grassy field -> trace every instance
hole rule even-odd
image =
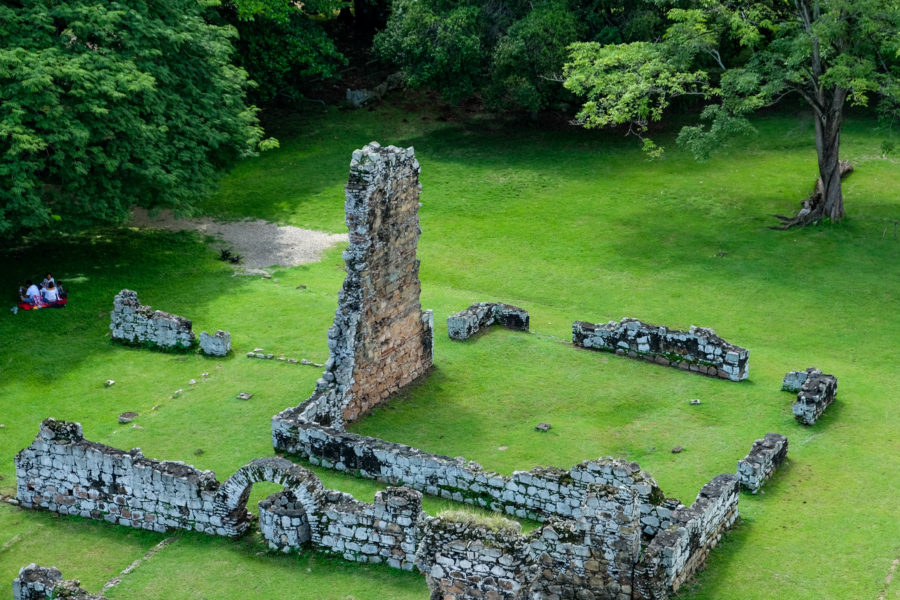
[[[740,140],[729,154],[699,165],[673,148],[661,161],[647,162],[632,141],[617,136],[479,119],[442,121],[411,106],[366,111],[278,116],[281,149],[241,165],[224,179],[220,193],[201,206],[203,214],[229,219],[251,217],[334,232],[343,232],[343,190],[351,151],[372,140],[414,147],[422,166],[422,303],[437,315],[436,367],[428,378],[358,425],[355,431],[479,461],[485,468],[506,473],[540,464],[566,467],[590,457],[613,456],[637,460],[666,493],[689,503],[703,484],[720,472],[731,472],[755,439],[772,430],[790,437],[790,459],[759,496],[742,495],[740,524],[711,556],[708,568],[679,596],[694,599],[900,599],[900,586],[884,584],[893,559],[900,557],[898,386],[895,363],[900,246],[892,222],[900,216],[900,170],[897,159],[878,156],[884,133],[863,117],[848,122],[842,152],[858,169],[844,184],[848,218],[841,224],[788,232],[770,231],[771,213],[791,213],[816,177],[811,122],[802,115],[781,115],[758,119],[759,136]],[[271,455],[269,417],[309,396],[320,369],[243,358],[254,347],[322,363],[328,357],[325,343],[343,273],[339,247],[317,264],[273,271],[273,278],[233,277],[233,269],[216,260],[218,246],[192,235],[120,229],[2,251],[0,284],[6,290],[49,269],[70,287],[72,300],[65,310],[0,315],[0,491],[14,494],[13,455],[32,440],[44,416],[80,421],[89,439],[215,470],[221,481],[252,458]],[[111,599],[285,597],[308,599],[427,598],[422,576],[324,558],[314,553],[288,556],[269,554],[256,533],[236,542],[182,533],[108,593]],[[94,591],[167,536],[0,505],[0,591],[29,562],[56,566]],[[571,347],[572,320],[604,321],[624,316],[675,327],[706,326],[751,351],[750,379],[737,385]],[[124,286],[139,291],[141,302],[194,319],[195,330],[230,329],[236,353],[225,361],[114,347],[106,336],[113,295]],[[532,313],[531,334],[493,330],[461,344],[447,339],[444,318],[475,300],[516,303]],[[839,376],[839,399],[813,428],[802,428],[790,416],[791,395],[778,391],[783,373],[813,365]],[[326,484],[370,501],[379,485],[319,470]],[[115,416],[129,409],[141,414],[133,425],[118,425]],[[272,485],[256,484],[255,501],[276,490]],[[433,513],[451,505],[427,498],[426,509]],[[546,435],[532,430],[541,421],[554,425]],[[241,390],[255,394],[249,402],[234,400]]]

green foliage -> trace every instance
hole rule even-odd
[[[675,97],[698,96],[708,103],[701,116],[703,124],[687,128],[678,139],[699,158],[708,157],[710,150],[751,129],[745,119],[749,113],[776,103],[789,94],[797,94],[809,102],[815,116],[826,125],[836,119],[838,128],[845,97],[854,105],[867,105],[872,94],[885,97],[879,106],[885,113],[898,114],[900,63],[897,56],[900,7],[893,0],[775,2],[751,0],[728,2],[698,0],[687,7],[668,11],[669,25],[664,38],[637,44],[574,44],[565,71],[567,88],[587,99],[578,118],[589,128],[629,123],[634,133],[645,134],[651,121],[659,121]]]
[[[217,171],[255,153],[262,136],[254,108],[245,106],[246,73],[230,64],[234,29],[207,24],[207,8],[192,0],[174,0],[168,3],[97,4],[87,1],[0,3],[0,154],[0,235],[10,236],[19,231],[51,226],[72,231],[91,223],[123,221],[132,205],[187,211],[194,200],[210,191]]]
[[[541,110],[558,101],[571,99],[560,84],[567,45],[578,40],[591,39],[607,41],[631,40],[638,36],[651,36],[662,21],[661,10],[650,0],[625,3],[606,0],[538,0],[527,2],[514,0],[449,2],[442,0],[397,0],[385,30],[375,37],[375,49],[382,58],[401,66],[409,87],[437,89],[446,101],[455,103],[480,93],[489,107],[500,110]]]
[[[236,45],[238,62],[247,72],[256,85],[249,93],[253,100],[263,105],[276,101],[294,101],[303,97],[303,90],[311,81],[335,78],[337,70],[347,62],[319,21],[296,9],[283,14],[270,10],[254,15],[247,16],[245,12],[250,8],[242,1],[222,8],[226,19],[239,31]]]

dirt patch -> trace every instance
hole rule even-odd
[[[232,222],[223,222],[207,218],[191,219],[179,219],[174,217],[170,211],[163,211],[151,219],[146,209],[136,208],[130,226],[168,230],[191,230],[217,238],[220,247],[230,249],[235,254],[241,255],[242,259],[238,269],[245,273],[255,274],[275,266],[289,267],[320,261],[324,251],[348,239],[347,234],[332,234],[290,226],[281,226],[262,220],[248,220]]]

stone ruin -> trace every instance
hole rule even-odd
[[[79,580],[63,580],[61,572],[53,567],[42,567],[32,563],[26,567],[22,568],[13,582],[13,600],[42,600],[56,598],[67,598],[73,600],[105,600],[107,598],[91,594],[81,588]]]
[[[347,274],[340,293],[334,323],[328,332],[329,358],[312,398],[318,421],[339,427],[355,421],[430,369],[433,355],[433,312],[422,311],[419,299],[421,287],[418,276],[419,260],[415,257],[420,232],[418,216],[420,185],[418,181],[419,165],[412,148],[382,147],[375,141],[352,154],[345,206],[346,220],[349,231],[349,247],[343,253]]]
[[[288,552],[306,545],[349,560],[424,572],[435,599],[664,600],[703,565],[708,554],[737,517],[739,482],[735,474],[719,475],[702,488],[690,507],[664,496],[653,479],[635,463],[610,459],[586,461],[567,470],[539,467],[507,476],[486,472],[476,463],[346,432],[344,428],[427,371],[433,362],[433,317],[420,309],[417,253],[419,166],[411,150],[370,144],[353,154],[345,201],[350,244],[344,255],[347,272],[328,339],[330,358],[312,396],[300,405],[283,411],[272,418],[273,446],[328,467],[406,487],[388,487],[369,504],[325,487],[312,472],[281,458],[254,459],[221,484],[213,474],[182,463],[146,459],[137,448],[127,452],[85,440],[79,424],[46,419],[35,441],[16,456],[17,496],[21,505],[157,531],[184,529],[235,538],[248,530],[251,518],[246,506],[252,484],[259,481],[276,482],[284,488],[259,504],[259,527],[271,548]],[[726,344],[710,330],[694,328],[684,333],[624,320],[621,328],[577,323],[574,330],[586,347],[600,347],[619,335],[611,349],[719,377],[746,379],[747,350]],[[517,525],[448,515],[433,517],[421,510],[421,491],[544,523],[526,536]],[[460,315],[459,332],[473,331],[494,321],[527,330],[528,312],[507,305],[478,303]],[[124,289],[116,304],[132,317],[113,322],[124,336],[127,322],[131,341],[157,328],[150,307],[140,307],[135,293]]]
[[[797,399],[792,406],[792,411],[798,423],[805,425],[813,425],[834,400],[837,392],[837,379],[834,375],[821,373],[822,371],[814,367],[810,367],[803,371],[793,371],[786,374],[782,384],[782,391],[797,392]]]
[[[194,347],[196,340],[192,327],[192,321],[183,317],[158,310],[154,311],[150,306],[141,305],[136,291],[123,288],[114,298],[113,310],[110,314],[110,329],[113,340],[129,345],[146,346],[166,351],[175,350],[188,350]],[[220,330],[213,337],[202,331],[200,335],[200,351],[208,355],[215,356],[226,356],[231,350],[230,333]]]
[[[448,317],[447,324],[449,338],[456,340],[465,340],[485,328],[489,327],[495,323],[512,330],[529,331],[529,313],[522,308],[502,303],[487,303],[483,302],[473,304],[466,309]]]
[[[319,551],[356,562],[377,563],[404,570],[420,569],[440,598],[541,598],[552,600],[576,597],[591,600],[663,600],[705,562],[705,557],[737,515],[738,487],[735,475],[720,475],[704,487],[691,507],[675,505],[665,513],[647,516],[648,488],[656,488],[632,463],[589,464],[570,472],[583,481],[592,468],[599,477],[579,488],[585,493],[561,489],[551,494],[553,483],[542,489],[536,473],[519,474],[516,495],[555,498],[557,503],[569,502],[565,517],[545,515],[546,525],[524,536],[516,522],[487,527],[471,515],[432,517],[421,510],[421,493],[405,487],[389,487],[375,495],[374,503],[362,502],[345,493],[325,488],[312,472],[283,458],[256,458],[220,484],[213,473],[181,463],[146,459],[137,448],[127,452],[83,439],[81,424],[45,419],[33,443],[16,455],[17,495],[20,505],[156,531],[191,530],[234,538],[246,532],[252,519],[246,507],[252,485],[264,480],[284,487],[259,504],[259,525],[264,538],[273,550],[290,551],[309,545]],[[639,478],[631,486],[603,483],[630,476]],[[666,524],[648,529],[646,524],[662,517]],[[559,478],[555,484],[562,487],[567,479]]]
[[[756,495],[766,479],[770,478],[779,465],[785,460],[788,450],[788,438],[783,435],[775,433],[767,433],[763,439],[756,440],[747,456],[737,462],[737,473],[741,487]]]
[[[606,324],[593,324],[577,320],[573,325],[573,343],[577,346],[619,354],[714,377],[736,381],[742,381],[748,377],[748,350],[731,344],[722,339],[711,329],[693,326],[688,331],[670,330],[664,326],[646,324],[636,319],[627,317],[618,322],[611,321]]]

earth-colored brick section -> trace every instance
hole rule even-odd
[[[354,153],[346,195],[346,220],[350,233],[351,246],[345,254],[348,272],[335,324],[355,320],[355,328],[343,328],[344,335],[353,335],[352,369],[342,370],[346,378],[337,377],[338,384],[346,386],[342,414],[343,422],[351,423],[428,370],[432,363],[432,338],[430,313],[424,315],[419,301],[421,287],[418,276],[419,264],[416,251],[420,231],[418,216],[420,186],[418,180],[419,166],[412,149],[383,148],[374,142]]]

